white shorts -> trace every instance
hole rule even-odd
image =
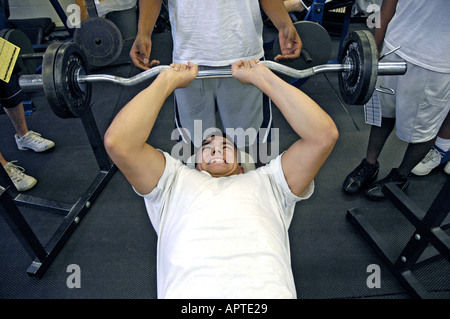
[[[245,131],[250,128],[252,128],[258,131],[263,123],[263,93],[257,87],[250,85],[245,85],[235,78],[218,78],[214,79],[197,79],[192,82],[189,87],[175,90],[175,111],[176,117],[175,119],[177,128],[182,128],[189,131],[189,139],[195,146],[199,147],[198,142],[202,143],[202,137],[195,136],[199,134],[203,135],[205,130],[213,128],[220,128],[216,122],[216,111],[218,111],[222,122],[222,127],[224,131],[228,128],[236,129],[241,128]],[[256,141],[248,141],[247,146],[252,144]],[[198,69],[211,69],[206,67],[201,67]],[[181,135],[186,139],[186,134]]]
[[[408,143],[420,143],[428,141],[435,137],[450,108],[450,74],[435,72],[407,62],[407,71],[405,75],[397,76],[378,76],[377,87],[381,86],[395,90],[395,95],[379,93],[379,97],[382,109],[382,116],[389,118],[396,118],[396,134],[402,140]],[[398,61],[403,60],[393,52],[380,61]],[[388,50],[384,47],[382,54]]]

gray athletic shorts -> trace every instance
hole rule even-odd
[[[382,116],[389,118],[396,118],[396,134],[402,140],[409,143],[419,143],[429,141],[435,137],[450,108],[450,74],[435,72],[407,62],[407,74],[399,76],[382,76],[378,77],[377,87],[381,86],[393,89],[396,93],[393,95],[382,93],[379,94],[380,103],[382,108]],[[394,53],[382,58],[382,61],[397,61],[402,60],[399,56]],[[386,48],[384,48],[382,54],[386,52]]]
[[[189,87],[175,90],[175,111],[176,117],[175,119],[177,128],[186,130],[190,133],[187,139],[186,132],[182,135],[184,140],[190,140],[197,148],[203,139],[203,135],[207,129],[219,128],[224,131],[228,128],[234,129],[237,133],[239,128],[244,132],[249,129],[258,132],[263,122],[263,93],[257,88],[251,85],[245,85],[234,78],[217,78],[215,79],[197,79],[192,82]],[[255,141],[250,139],[252,135],[247,131],[246,145],[252,145]],[[222,123],[218,126],[216,122],[216,110],[218,113]],[[212,68],[201,66],[199,70],[211,69]],[[240,147],[243,145],[236,145]]]

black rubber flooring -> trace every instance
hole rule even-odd
[[[340,138],[333,152],[316,179],[316,190],[312,198],[297,207],[290,229],[291,252],[298,299],[410,299],[410,295],[390,272],[346,217],[347,209],[359,208],[373,225],[384,237],[394,253],[399,253],[415,229],[389,201],[371,202],[363,194],[352,196],[343,193],[341,185],[345,177],[363,158],[370,128],[364,121],[362,107],[346,105],[338,98],[337,74],[321,74],[310,78],[302,87],[335,121],[340,132]],[[121,173],[116,172],[42,278],[29,277],[26,271],[33,260],[27,253],[4,220],[0,217],[0,299],[156,299],[156,236],[145,211],[143,200],[135,194]],[[0,148],[7,160],[18,160],[28,173],[38,179],[38,185],[27,194],[57,201],[75,203],[99,171],[83,127],[79,119],[60,119],[54,115],[41,92],[29,94],[37,110],[27,117],[28,127],[55,141],[55,151],[46,154],[18,151],[13,138],[14,130],[6,115],[0,115]],[[120,87],[109,84],[95,84],[92,100],[92,110],[102,137],[115,113],[148,83],[132,87]],[[426,211],[448,177],[443,171],[437,170],[425,177],[414,177],[406,194]],[[449,264],[445,261],[440,261],[417,271],[417,275],[435,299],[448,299],[450,295]],[[173,145],[170,136],[173,126],[173,99],[169,98],[162,110],[149,140],[157,147],[168,150]],[[23,214],[43,243],[48,240],[63,218],[49,212],[23,209]],[[392,134],[380,158],[380,177],[384,177],[391,169],[400,163],[406,144]],[[171,48],[170,33],[154,33],[153,55],[167,65],[171,60]],[[274,126],[280,129],[280,150],[284,149],[297,138],[274,107]],[[130,77],[138,72],[130,63],[101,69],[94,72]],[[381,288],[368,288],[367,281],[369,274],[366,268],[373,264],[380,266]],[[81,288],[69,288],[67,282],[69,275],[68,266],[79,265],[81,273]],[[337,51],[338,39],[333,37],[334,51]]]

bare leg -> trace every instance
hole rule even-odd
[[[18,136],[21,137],[28,133],[28,130],[25,118],[24,110],[22,102],[15,107],[11,108],[4,108],[5,111],[11,120]]]
[[[0,165],[1,163],[4,167],[7,163],[7,162],[4,158],[1,152],[0,153]]]

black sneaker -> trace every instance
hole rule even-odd
[[[360,165],[355,168],[345,179],[343,184],[343,188],[347,193],[354,194],[360,191],[375,181],[379,171],[379,163],[377,162],[374,164],[369,164],[364,158]]]
[[[365,192],[368,197],[373,200],[382,200],[386,197],[382,191],[383,187],[388,183],[393,183],[397,185],[402,191],[407,189],[408,185],[409,187],[410,179],[406,176],[400,175],[397,168],[393,168],[389,174],[384,178],[371,185]]]

